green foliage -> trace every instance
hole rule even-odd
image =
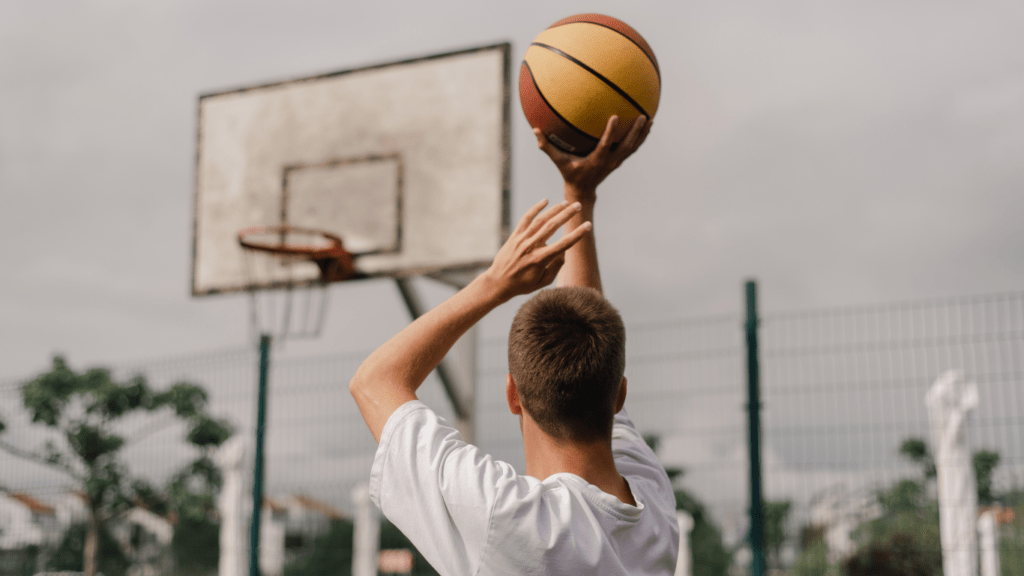
[[[781,567],[781,550],[786,540],[785,527],[793,504],[789,501],[765,501],[763,505],[763,543],[766,550],[769,554],[770,563],[777,567]]]
[[[661,439],[660,435],[648,433],[649,434],[643,434],[642,437],[647,445],[656,453],[659,448]]]
[[[207,416],[208,396],[204,389],[195,384],[180,381],[165,392],[157,393],[151,390],[144,376],[136,375],[123,382],[116,381],[109,370],[97,367],[78,374],[59,355],[53,359],[51,370],[22,385],[22,401],[33,422],[51,428],[62,441],[51,440],[34,449],[17,447],[0,442],[0,448],[19,456],[57,468],[72,478],[86,495],[87,506],[103,536],[105,523],[139,502],[158,514],[175,514],[183,525],[191,527],[193,536],[208,534],[214,523],[215,509],[213,500],[220,486],[220,476],[207,454],[231,436],[233,428],[228,422]],[[204,452],[200,457],[172,478],[165,495],[144,481],[133,480],[127,466],[118,456],[129,440],[114,431],[119,420],[137,411],[153,411],[169,407],[176,416],[188,423],[187,441]],[[116,560],[125,557],[112,540],[105,544],[101,538],[100,570],[108,576],[119,574]],[[76,548],[78,535],[69,533],[63,554],[70,550],[84,551],[84,535],[80,538],[83,545]],[[189,551],[187,560],[209,558],[208,546]],[[0,422],[0,434],[6,428]],[[74,562],[62,561],[65,566]]]
[[[894,485],[891,489],[879,494],[879,501],[882,505],[884,513],[881,517],[862,524],[855,533],[857,539],[868,544],[882,543],[908,538],[916,547],[929,554],[941,555],[938,506],[936,502],[925,499],[924,490],[919,482],[912,480],[903,480]]]
[[[219,535],[220,525],[217,515],[215,499],[222,483],[220,471],[208,457],[204,455],[175,474],[162,491],[143,480],[137,480],[131,484],[135,502],[156,514],[177,518],[171,545],[171,551],[178,574],[192,576],[215,573],[218,566],[219,556]]]
[[[805,548],[792,567],[792,572],[793,576],[827,576],[829,573],[829,566],[827,558],[828,551],[826,543],[821,539],[818,540],[806,548]]]
[[[179,519],[174,532],[171,544],[172,553],[178,573],[192,575],[197,575],[216,571],[219,560],[219,524],[206,517],[189,517]]]
[[[192,417],[192,425],[186,437],[187,441],[195,446],[203,448],[208,447],[217,447],[230,438],[234,431],[232,425],[224,420],[220,420],[201,414]]]
[[[862,544],[854,555],[842,564],[847,576],[859,576],[865,574],[884,576],[890,575],[929,576],[941,574],[941,548],[938,504],[927,496],[927,485],[936,475],[934,460],[925,441],[910,437],[900,445],[899,454],[921,467],[922,473],[920,479],[902,479],[888,489],[878,492],[878,500],[884,510],[881,517],[862,524],[853,535]]]
[[[1017,518],[1013,524],[1003,527],[1000,542],[1000,559],[1002,576],[1019,576],[1024,573],[1024,520],[1023,516],[1024,508],[1020,507],[1015,509]]]
[[[22,389],[24,407],[30,411],[33,423],[42,423],[49,426],[56,426],[58,418],[65,408],[71,396],[80,386],[83,379],[69,369],[64,359],[58,356],[53,359],[51,371],[24,385]]]
[[[904,440],[899,449],[899,454],[905,457],[913,463],[921,467],[923,476],[925,480],[931,479],[936,477],[936,468],[933,456],[924,440],[920,438],[912,437]]]
[[[690,542],[692,558],[692,576],[726,576],[729,572],[729,567],[732,561],[732,552],[724,547],[720,532],[703,511],[699,517],[694,515],[694,526],[690,535]]]
[[[77,425],[72,424],[65,428],[69,444],[79,458],[88,466],[92,466],[103,457],[118,451],[125,443],[124,439],[117,435],[105,431],[98,426],[87,423],[82,423]]]
[[[714,524],[704,504],[692,494],[681,488],[675,488],[674,493],[677,510],[683,510],[690,514],[694,522],[690,535],[690,544],[692,560],[692,576],[726,576],[732,560],[732,552],[725,547],[719,530]],[[660,444],[660,436],[646,433],[643,437],[649,447],[656,452]],[[673,484],[684,474],[683,468],[667,468],[666,472]]]
[[[167,498],[167,506],[181,519],[200,520],[216,518],[216,497],[222,483],[222,477],[220,471],[208,457],[203,456],[181,470],[170,479],[166,488]]]
[[[900,481],[889,490],[879,493],[879,501],[885,510],[892,514],[907,512],[915,512],[923,507],[925,503],[925,487],[918,481],[906,479]]]
[[[326,574],[334,576],[351,576],[351,572],[353,557],[353,546],[354,526],[351,520],[343,519],[332,522],[328,531],[315,540],[312,553],[308,556],[295,561],[285,566],[284,576],[304,576]]]
[[[176,383],[167,392],[157,395],[156,400],[158,405],[166,405],[171,407],[180,418],[190,419],[202,414],[206,407],[208,399],[207,393],[199,386],[189,383]]]
[[[87,529],[85,524],[75,524],[68,529],[58,547],[46,565],[48,569],[58,571],[83,571],[83,555]],[[105,528],[101,527],[99,534],[98,570],[106,576],[124,576],[130,565],[130,561],[116,541]]]
[[[353,546],[354,526],[350,520],[345,519],[332,522],[329,530],[314,541],[312,554],[291,563],[285,567],[284,576],[303,576],[321,574],[336,576],[350,576],[353,558]],[[389,521],[381,519],[379,549],[409,549],[413,555],[413,565],[412,576],[434,576],[438,574],[401,531]]]
[[[992,478],[993,472],[1000,461],[1000,457],[998,453],[986,450],[980,450],[973,454],[972,462],[975,474],[978,499],[979,504],[986,505],[992,504],[994,501],[992,490]]]
[[[168,500],[164,494],[146,480],[138,479],[131,483],[131,489],[134,495],[134,500],[137,504],[155,514],[162,516],[166,516],[172,511],[168,504]]]
[[[843,564],[847,576],[937,576],[941,574],[941,552],[926,544],[921,542],[915,534],[907,532],[895,532],[888,539],[874,541],[859,550]]]

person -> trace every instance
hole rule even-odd
[[[575,157],[557,150],[536,130],[539,147],[550,156],[564,177],[564,201],[545,210],[546,200],[528,210],[487,269],[462,290],[402,330],[364,360],[349,387],[372,434],[379,444],[371,470],[370,490],[373,501],[441,575],[666,575],[674,572],[679,545],[674,493],[668,476],[623,409],[626,394],[624,326],[618,313],[603,297],[592,223],[597,186],[642,144],[651,125],[641,116],[615,150],[609,140],[619,119],[611,117],[596,149],[586,157]],[[464,441],[458,431],[416,398],[416,390],[454,344],[472,326],[500,304],[550,285],[561,271],[557,288],[538,291],[517,313],[510,332],[506,392],[509,409],[519,417],[526,459],[525,476]],[[547,242],[564,225],[562,238]]]

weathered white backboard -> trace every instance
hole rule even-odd
[[[341,236],[348,250],[358,255],[355,268],[360,276],[403,276],[470,269],[489,264],[509,232],[509,199],[510,45],[502,44],[200,96],[199,105],[192,291],[194,296],[315,283],[320,278],[317,266],[310,262],[285,262],[268,255],[247,253],[238,244],[237,233],[244,228],[262,225],[286,225],[320,229]]]

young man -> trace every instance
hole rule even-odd
[[[622,409],[626,396],[624,328],[617,311],[603,298],[591,223],[598,184],[644,141],[651,125],[640,117],[617,149],[611,150],[610,136],[618,120],[612,117],[596,150],[584,159],[559,152],[536,130],[539,147],[551,157],[565,179],[565,201],[542,212],[547,201],[539,203],[526,213],[487,271],[454,296],[401,331],[364,361],[349,387],[379,447],[371,470],[370,492],[375,503],[442,575],[666,575],[675,572],[678,532],[673,491],[664,470]],[[511,327],[506,395],[511,412],[519,416],[526,458],[526,476],[466,443],[454,428],[416,399],[415,391],[459,338],[491,310],[515,296],[529,293],[551,284],[561,270],[559,288],[542,291],[522,307]],[[547,240],[564,225],[563,237],[548,246]]]

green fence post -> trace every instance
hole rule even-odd
[[[250,535],[250,549],[249,572],[250,576],[259,576],[259,547],[260,527],[263,492],[263,473],[265,420],[269,355],[271,336],[263,333],[260,338],[259,347],[260,355],[255,457],[253,493],[253,508]]]
[[[745,324],[747,356],[748,414],[750,489],[750,518],[749,541],[752,554],[751,563],[751,576],[763,576],[766,567],[763,546],[763,508],[761,478],[760,437],[760,413],[761,405],[759,397],[758,322],[756,296],[756,281],[750,280],[745,285],[747,315]]]

